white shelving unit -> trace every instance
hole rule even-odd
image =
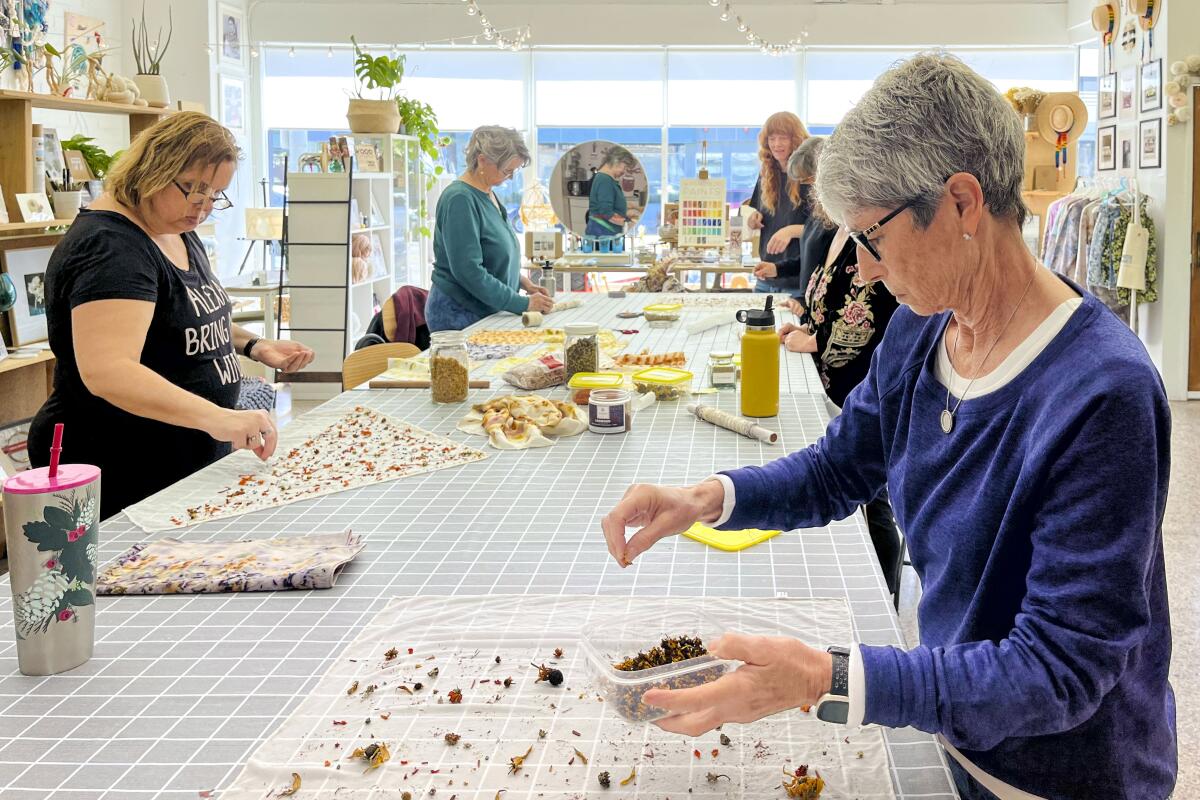
[[[432,261],[432,236],[422,234],[422,227],[432,231],[432,209],[426,187],[428,175],[422,159],[418,139],[414,136],[359,134],[354,136],[356,143],[374,142],[380,153],[380,171],[370,176],[390,179],[388,201],[392,239],[384,244],[392,256],[390,261],[395,288],[407,284],[428,288]]]

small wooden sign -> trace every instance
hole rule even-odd
[[[81,151],[75,150],[64,150],[64,157],[69,174],[72,181],[78,183],[86,183],[96,179],[88,166]]]

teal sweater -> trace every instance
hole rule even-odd
[[[488,195],[458,179],[445,190],[437,203],[434,236],[434,258],[432,284],[466,309],[485,316],[502,310],[517,314],[527,311],[529,300],[518,293],[521,258],[516,236],[509,224],[503,206],[498,210]]]
[[[611,176],[602,172],[596,172],[593,178],[589,198],[589,211],[592,217],[601,219],[607,222],[615,213],[625,217],[627,213],[627,203],[625,195],[618,182]]]

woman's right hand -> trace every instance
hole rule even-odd
[[[746,218],[746,227],[752,230],[757,230],[763,228],[763,217],[762,213],[756,210],[752,210]]]
[[[772,262],[761,261],[754,270],[754,276],[759,279],[769,278],[773,278],[777,276],[777,266]]]
[[[542,293],[529,294],[529,301],[527,311],[535,312],[548,313],[552,311],[555,301],[549,295]]]
[[[780,329],[779,335],[781,343],[789,352],[806,353],[816,352],[816,340],[806,327],[786,322]]]
[[[724,501],[724,487],[717,480],[707,480],[690,487],[668,487],[652,485],[634,485],[627,490],[622,500],[602,519],[602,527],[610,553],[622,568],[630,566],[636,557],[647,550],[660,539],[682,532],[697,522],[713,522],[721,517]],[[636,534],[626,542],[626,527],[641,527]]]
[[[276,427],[267,412],[260,410],[233,410],[221,409],[215,421],[207,431],[217,441],[230,442],[234,450],[249,449],[265,462],[274,452],[277,444],[278,434]]]

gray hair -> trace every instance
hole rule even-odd
[[[619,164],[623,164],[629,169],[634,171],[640,164],[630,151],[624,147],[618,145],[609,149],[604,156],[603,166],[615,166]]]
[[[523,167],[530,163],[530,154],[521,134],[514,129],[498,126],[480,126],[473,131],[465,151],[465,158],[469,172],[475,172],[478,167],[478,158],[482,155],[502,169],[505,164],[514,157],[520,158]]]
[[[787,173],[790,180],[796,181],[815,177],[817,173],[818,160],[826,137],[811,136],[800,144],[793,152],[789,159],[787,167]]]
[[[844,221],[848,212],[864,207],[896,208],[910,202],[917,227],[926,228],[932,221],[943,195],[947,178],[958,172],[973,174],[981,185],[984,201],[993,216],[1023,224],[1028,213],[1021,196],[1024,173],[1025,140],[1018,116],[995,88],[956,57],[937,51],[920,54],[887,70],[837,127],[820,155],[816,186],[818,200],[834,220]]]

